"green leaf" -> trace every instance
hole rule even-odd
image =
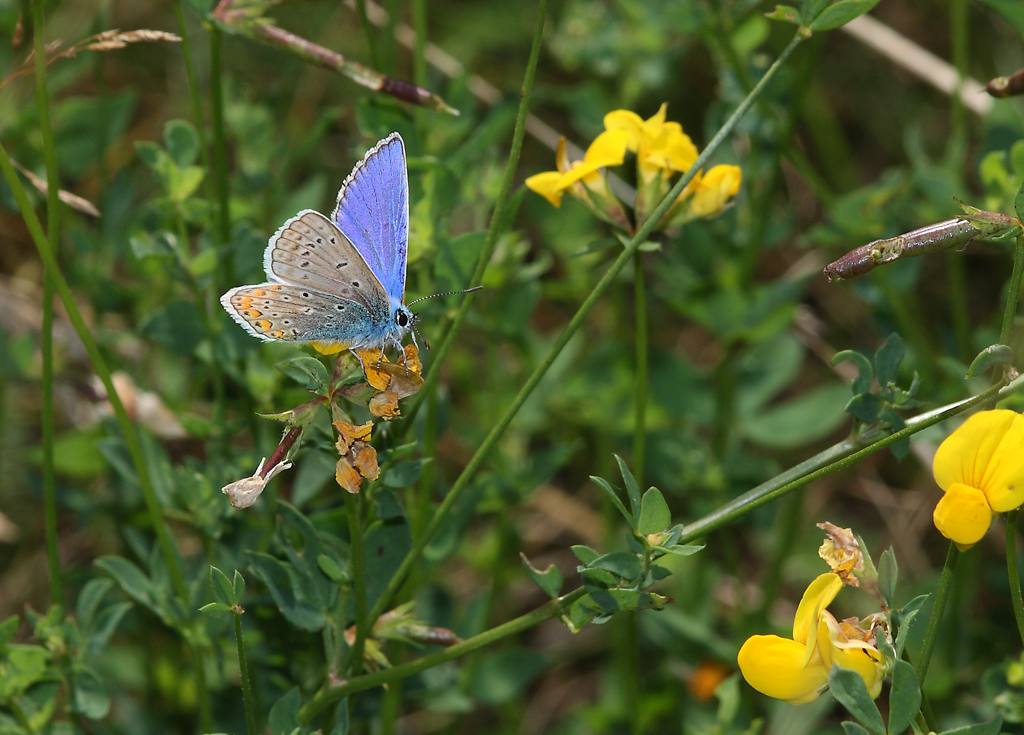
[[[878,580],[880,589],[883,596],[890,607],[894,606],[895,595],[898,573],[898,567],[894,551],[890,545],[890,548],[883,552],[880,558],[878,568]]]
[[[686,545],[676,544],[669,547],[656,547],[659,549],[675,555],[684,556],[688,556],[698,552],[705,548],[705,544],[690,544]]]
[[[640,560],[635,553],[624,551],[616,551],[601,556],[591,562],[587,567],[608,571],[626,580],[636,580],[640,575],[642,571]]]
[[[801,23],[798,9],[791,6],[783,5],[776,5],[774,11],[765,14],[766,18],[790,23],[798,25]]]
[[[899,624],[898,631],[894,646],[896,657],[902,656],[908,634],[911,628],[911,624],[919,612],[921,608],[931,595],[926,593],[915,598],[902,607],[899,612]]]
[[[246,586],[245,581],[239,570],[236,569],[234,573],[232,586],[233,588],[233,598],[236,604],[240,604],[243,598]]]
[[[624,461],[618,455],[614,455],[623,478],[629,499],[633,518],[639,518],[641,507],[641,496],[638,484]]]
[[[1024,183],[1020,186],[1014,200],[1014,206],[1018,219],[1024,220]]]
[[[584,565],[588,565],[600,556],[598,552],[591,548],[585,545],[572,545],[571,550]]]
[[[896,384],[898,377],[898,370],[904,356],[904,349],[902,341],[897,333],[892,333],[883,345],[879,347],[874,356],[875,372],[879,386],[884,388],[890,384]]]
[[[96,611],[102,599],[113,585],[113,581],[106,578],[96,578],[86,583],[79,595],[76,605],[76,613],[79,624],[83,630],[91,629]],[[0,635],[0,647],[4,642]]]
[[[938,735],[1000,735],[1002,722],[1001,717],[991,722],[966,726],[945,731]]]
[[[635,527],[635,521],[632,515],[626,508],[619,497],[617,492],[608,481],[596,476],[592,476],[589,478],[602,489],[626,520],[630,527]]]
[[[123,591],[138,602],[144,605],[159,614],[153,586],[151,580],[133,563],[120,557],[112,556],[98,558],[94,564],[110,575]]]
[[[966,377],[971,378],[986,373],[991,369],[999,365],[1012,365],[1013,353],[1012,348],[1006,345],[998,344],[988,346],[978,354],[972,362],[967,373]]]
[[[878,709],[868,692],[863,678],[855,671],[833,665],[829,673],[829,686],[834,697],[863,725],[870,731],[876,735],[885,735],[886,729],[880,713]]]
[[[178,301],[166,304],[148,315],[139,325],[139,333],[165,346],[175,352],[189,356],[204,338],[203,317],[199,309],[193,302]]]
[[[408,487],[417,482],[422,472],[423,468],[432,458],[423,458],[423,459],[401,462],[391,467],[383,474],[381,482],[386,487],[399,489]]]
[[[752,442],[769,449],[790,449],[802,446],[822,438],[841,426],[845,418],[844,407],[847,402],[847,387],[840,383],[828,383],[812,389],[796,397],[769,408],[759,415],[748,419],[742,425],[743,434]]]
[[[82,666],[76,666],[72,672],[74,697],[71,710],[91,719],[95,720],[104,719],[110,710],[111,700],[107,689],[99,677],[89,668]]]
[[[645,536],[663,531],[669,527],[672,521],[671,512],[661,492],[657,488],[651,487],[644,494],[642,498],[637,530],[640,534]]]
[[[205,175],[205,171],[201,168],[196,166],[190,166],[183,169],[173,168],[169,173],[166,184],[168,197],[172,202],[179,203],[183,202],[193,194],[201,183]]]
[[[205,615],[216,618],[223,618],[233,613],[231,606],[225,604],[220,602],[213,602],[205,605],[198,610]]]
[[[869,731],[859,724],[851,721],[846,721],[841,723],[841,725],[846,735],[870,735]]]
[[[339,564],[327,554],[320,554],[317,558],[317,562],[319,567],[324,574],[333,581],[337,583],[341,583],[347,581],[347,576]]]
[[[510,701],[523,692],[526,688],[548,665],[547,657],[530,649],[520,648],[508,648],[483,654],[476,667],[470,688],[471,694],[479,701],[485,704],[496,705]]]
[[[866,356],[859,352],[851,350],[837,352],[832,358],[831,363],[834,366],[841,362],[849,360],[853,362],[857,365],[859,373],[857,378],[852,381],[851,388],[854,394],[857,395],[869,392],[874,378],[874,370],[870,361]]]
[[[835,29],[868,12],[877,4],[880,0],[840,0],[840,1],[824,9],[810,25],[812,31],[825,31]]]
[[[367,606],[373,606],[409,551],[413,547],[409,526],[404,522],[376,523],[369,528],[364,537],[364,546]]]
[[[199,152],[199,140],[195,128],[190,122],[179,119],[174,119],[167,122],[164,127],[164,142],[170,156],[179,167],[184,168],[190,166],[195,162]]]
[[[230,581],[224,573],[217,567],[210,566],[210,577],[211,585],[215,598],[229,608],[238,603],[234,596],[234,590]]]
[[[293,687],[272,706],[268,718],[268,727],[272,735],[289,735],[301,726],[298,717],[302,702],[298,687]]]
[[[113,604],[104,608],[96,615],[90,631],[83,628],[83,632],[87,637],[87,650],[94,655],[98,654],[104,649],[110,638],[116,630],[122,618],[134,605],[129,602],[122,602]]]
[[[578,257],[589,254],[602,251],[620,245],[618,238],[614,237],[606,237],[589,242],[588,244],[571,254],[571,257]]]
[[[892,673],[892,684],[889,700],[889,709],[888,732],[897,735],[907,730],[920,709],[922,700],[920,688],[914,668],[907,661],[897,660]]]
[[[334,721],[334,725],[329,735],[348,735],[350,725],[349,716],[349,702],[347,697],[340,700],[335,710]]]
[[[2,650],[16,635],[20,626],[20,618],[16,615],[12,615],[4,620],[0,625],[0,650]]]
[[[310,631],[321,630],[327,622],[325,614],[314,606],[301,589],[299,576],[294,568],[286,565],[274,557],[257,552],[247,551],[247,556],[255,572],[266,585],[279,609],[288,621],[300,628]]]
[[[310,390],[314,390],[321,395],[327,396],[330,379],[327,369],[320,360],[310,356],[299,356],[280,363],[276,366],[279,370]]]
[[[871,393],[860,393],[852,397],[844,408],[845,412],[862,422],[869,424],[874,423],[877,419],[883,405],[881,400],[875,395]]]
[[[560,570],[554,564],[550,564],[544,571],[540,571],[533,566],[524,553],[520,552],[520,556],[524,567],[531,578],[549,597],[553,599],[558,597],[564,582],[563,576]]]
[[[0,701],[7,700],[13,696],[20,694],[32,685],[46,677],[47,664],[50,655],[47,650],[39,646],[15,644],[11,644],[6,649],[3,675],[0,679]]]

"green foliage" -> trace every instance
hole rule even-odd
[[[921,683],[903,657],[917,661],[940,559],[927,517],[937,496],[925,458],[946,431],[937,427],[891,446],[901,464],[874,459],[784,505],[773,492],[906,426],[913,413],[960,402],[1016,368],[1019,338],[998,339],[1010,265],[1008,235],[942,255],[897,262],[852,282],[826,285],[819,267],[850,248],[962,214],[953,196],[1007,216],[1024,210],[1024,129],[1003,100],[984,119],[931,94],[855,42],[801,44],[701,168],[738,164],[743,183],[726,212],[641,238],[596,219],[568,192],[557,209],[520,182],[556,166],[553,152],[530,136],[546,123],[584,149],[616,108],[650,118],[663,102],[700,152],[778,58],[786,41],[837,28],[872,9],[877,0],[807,0],[774,8],[740,2],[571,0],[549,6],[536,81],[523,85],[534,11],[517,4],[389,3],[394,23],[427,18],[426,37],[498,87],[428,65],[421,85],[462,113],[456,117],[345,81],[216,17],[216,2],[182,2],[188,45],[157,42],[49,58],[48,88],[55,147],[46,146],[30,73],[5,82],[3,150],[41,181],[47,154],[56,154],[61,189],[96,204],[100,218],[61,204],[56,262],[109,371],[84,352],[65,301],[55,315],[55,525],[64,605],[47,600],[42,400],[42,270],[32,251],[31,212],[45,221],[44,196],[25,175],[0,185],[0,478],[0,734],[92,732],[392,733],[406,729],[557,733],[674,732],[698,735],[881,733],[919,729],[921,688],[933,693],[934,731],[999,715],[1003,719],[946,732],[992,733],[1024,719],[1024,675],[1004,651],[1017,634],[996,547],[980,543],[949,607],[928,678]],[[410,180],[407,300],[466,287],[481,261],[487,268],[448,353],[441,350],[463,296],[418,302],[424,361],[437,386],[401,399],[399,417],[384,422],[367,409],[372,393],[356,365],[293,343],[255,341],[227,317],[217,300],[229,287],[262,281],[266,239],[302,208],[331,213],[337,188],[369,147],[394,130],[405,137]],[[888,625],[875,641],[890,667],[888,731],[856,676],[835,668],[831,691],[859,721],[813,706],[776,710],[735,673],[736,652],[749,635],[787,632],[777,613],[797,606],[804,581],[822,573],[810,512],[890,549],[855,574]],[[310,3],[273,9],[277,27],[373,66],[357,10]],[[1014,2],[983,0],[991,15],[970,7],[970,46],[953,51],[975,74],[1015,56],[1022,15]],[[126,15],[123,1],[102,7],[74,0],[46,9],[43,39],[70,44]],[[367,440],[381,472],[348,498],[334,478],[344,470],[332,421],[374,426]],[[386,28],[369,30],[391,89],[415,74],[417,63]],[[900,10],[923,45],[942,50],[956,19],[910,4]],[[2,67],[17,72],[33,48],[32,23],[22,19],[23,42],[0,44]],[[520,158],[503,174],[522,98],[533,115]],[[132,27],[175,30],[166,8],[131,7]],[[647,340],[638,347],[633,267],[643,268]],[[538,364],[544,375],[506,427],[494,429]],[[262,492],[250,507],[235,510],[221,489],[241,482]],[[99,377],[113,371],[128,423],[118,423]],[[594,288],[628,247],[637,250],[597,300]],[[0,7],[3,38],[16,39],[18,4]],[[275,3],[234,2],[233,9],[254,19]],[[548,365],[549,348],[571,323],[580,327]],[[635,186],[636,149],[616,171]],[[275,456],[283,424],[301,435]],[[261,459],[274,463],[276,476],[256,475]],[[864,613],[836,604],[835,618]],[[999,404],[1020,411],[1019,394]],[[193,99],[185,66],[197,72]]]

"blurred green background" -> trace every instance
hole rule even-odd
[[[284,614],[249,551],[282,558],[298,523],[277,501],[288,501],[345,560],[348,532],[324,420],[252,510],[233,511],[219,487],[249,474],[279,440],[280,425],[255,415],[290,409],[309,395],[274,365],[310,349],[255,341],[228,319],[211,297],[216,287],[260,282],[266,238],[301,208],[330,212],[338,186],[369,146],[395,129],[406,139],[412,191],[408,299],[465,286],[482,246],[508,152],[535,16],[530,3],[426,1],[427,39],[465,66],[452,77],[429,64],[423,84],[461,112],[459,117],[410,106],[239,35],[222,34],[222,80],[230,207],[230,263],[215,259],[216,213],[195,127],[181,44],[146,43],[59,59],[49,67],[51,108],[62,187],[96,204],[99,218],[64,207],[59,258],[80,307],[124,389],[188,574],[206,603],[208,565],[242,572],[248,583],[243,621],[261,727],[271,706],[296,686],[304,699],[324,682],[323,636]],[[969,396],[965,365],[998,337],[1011,246],[994,242],[893,265],[856,281],[829,284],[820,269],[850,248],[957,215],[954,198],[1008,214],[1024,171],[1024,109],[1018,99],[991,100],[981,115],[840,30],[807,40],[712,162],[741,165],[744,178],[735,206],[718,218],[662,235],[643,257],[650,327],[650,387],[644,482],[664,492],[676,522],[689,523],[848,434],[849,373],[828,363],[838,349],[872,353],[895,331],[907,347],[900,384],[919,374],[925,409]],[[657,590],[674,601],[663,610],[624,614],[572,635],[555,619],[501,644],[354,700],[350,726],[358,733],[839,733],[840,714],[828,696],[801,708],[766,701],[735,677],[735,652],[750,633],[785,632],[803,588],[820,571],[818,521],[854,527],[877,553],[892,544],[902,569],[900,599],[933,590],[946,546],[932,526],[931,455],[948,426],[919,434],[902,461],[885,451],[708,536],[704,553],[678,560]],[[628,265],[540,384],[434,540],[401,596],[417,600],[418,618],[468,637],[541,605],[547,599],[522,570],[520,551],[540,569],[553,562],[576,587],[574,543],[609,551],[623,547],[621,519],[588,476],[619,480],[614,453],[633,464],[634,292]],[[376,578],[387,580],[416,532],[617,252],[608,229],[568,196],[558,209],[520,185],[527,176],[554,168],[554,151],[527,135],[505,229],[436,391],[374,491]],[[116,586],[96,585],[110,630],[95,620],[83,701],[65,702],[52,676],[25,689],[50,731],[165,733],[197,731],[195,663],[159,612],[168,588],[133,467],[81,345],[58,305],[55,329],[59,543],[68,600],[111,573],[93,561],[115,554],[149,571],[155,603],[148,608]],[[551,2],[530,112],[584,148],[600,131],[605,113],[624,108],[649,118],[662,103],[701,148],[787,43],[794,27],[765,19],[773,5],[745,0],[572,0]],[[43,529],[40,434],[41,265],[8,187],[0,183],[0,619],[20,615],[18,642],[45,640],[46,625],[31,619],[50,607]],[[999,538],[990,537],[963,559],[926,689],[944,728],[1004,715],[1004,732],[1021,732],[1022,682],[1003,669],[1018,650]],[[871,15],[981,82],[1024,66],[1024,9],[1012,0],[882,0]],[[374,30],[372,52],[355,9],[338,2],[288,2],[268,11],[279,26],[402,80],[416,78],[412,52],[394,39],[395,23]],[[44,39],[69,44],[106,29],[179,31],[171,2],[47,2]],[[244,718],[230,621],[207,620],[201,645],[216,732],[243,732]],[[0,88],[0,137],[14,160],[45,179],[39,122],[31,74]],[[210,142],[208,4],[182,3]],[[21,5],[0,1],[0,69],[19,69],[32,43],[14,44]],[[459,302],[440,298],[422,303],[420,328],[437,344]],[[865,613],[866,599],[847,592],[836,615]],[[501,95],[485,104],[471,75],[490,81]],[[412,23],[410,3],[388,1],[392,19]],[[21,731],[0,705],[0,733]],[[393,664],[415,651],[389,643]],[[80,626],[93,614],[78,604]],[[42,213],[45,197],[28,185]]]

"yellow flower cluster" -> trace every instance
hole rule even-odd
[[[944,493],[933,513],[934,524],[942,534],[964,550],[981,540],[989,528],[995,514],[1012,510],[1024,503],[1024,417],[1014,411],[1004,410],[981,411],[969,418],[939,446],[933,461],[933,476]]]
[[[826,609],[844,585],[839,575],[829,572],[819,576],[808,586],[798,607],[794,621],[792,640],[773,635],[756,635],[748,639],[739,651],[738,662],[742,675],[753,688],[766,695],[794,704],[811,702],[827,689],[829,672],[833,664],[852,670],[861,675],[872,698],[878,697],[887,668],[884,658],[874,643],[875,629],[864,630],[852,620],[839,621]]]
[[[627,231],[633,228],[622,205],[609,188],[601,169],[622,164],[628,151],[636,154],[638,187],[635,208],[636,222],[642,221],[670,190],[673,176],[687,171],[699,157],[696,147],[677,122],[665,121],[667,104],[663,104],[657,114],[646,120],[628,109],[609,112],[604,119],[605,131],[594,140],[581,161],[570,162],[566,153],[564,137],[560,142],[556,154],[556,171],[541,173],[526,179],[526,186],[545,197],[555,206],[560,206],[563,193],[569,192],[602,219]],[[658,229],[677,226],[701,217],[714,217],[721,213],[739,190],[742,174],[739,166],[719,165],[706,172],[699,171],[659,222]]]

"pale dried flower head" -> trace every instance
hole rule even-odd
[[[237,509],[243,509],[252,506],[261,494],[270,480],[279,473],[291,467],[293,463],[286,461],[276,465],[264,476],[260,476],[267,458],[263,458],[253,476],[241,479],[223,487],[222,492],[228,495],[232,506]]]

